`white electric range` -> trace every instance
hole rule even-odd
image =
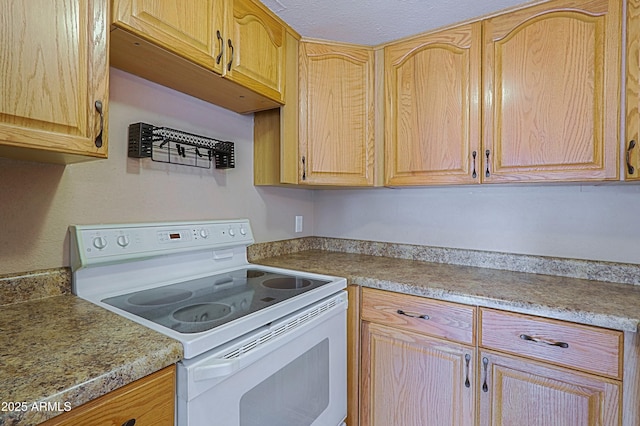
[[[116,313],[180,341],[184,348],[184,359],[178,365],[177,413],[176,422],[180,425],[268,426],[341,425],[346,415],[346,282],[343,278],[250,264],[247,260],[247,247],[254,242],[249,220],[209,221],[70,226],[70,239],[74,294]]]

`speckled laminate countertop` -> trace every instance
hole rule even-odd
[[[403,246],[381,243],[312,238],[262,244],[253,247],[254,263],[347,277],[350,283],[392,291],[475,305],[498,308],[637,333],[640,325],[640,268],[634,265],[594,264],[582,261],[515,257],[507,254],[476,253],[454,250]],[[75,407],[178,361],[184,355],[180,343],[70,294],[70,270],[61,268],[56,270],[38,271],[18,277],[0,277],[0,403],[26,402],[29,409],[34,403],[47,402],[64,407],[66,402]],[[44,410],[3,411],[0,405],[0,425],[35,425],[60,413]],[[393,257],[398,255],[477,263],[469,266]],[[516,272],[477,266],[485,264],[506,266],[514,263],[530,272]],[[574,277],[570,275],[600,276],[607,279],[619,279],[635,284],[621,284]],[[315,246],[380,253],[376,256],[325,249],[309,249]],[[544,275],[547,270],[569,276]],[[531,268],[545,272],[531,274]]]
[[[346,277],[350,283],[397,292],[474,305],[496,308],[632,332],[638,332],[640,325],[640,286],[588,280],[583,279],[446,264],[378,256],[319,250],[309,250],[258,259],[254,263]]]
[[[174,363],[182,358],[183,351],[181,343],[70,294],[65,289],[58,295],[39,294],[37,298],[16,300],[10,296],[19,288],[25,293],[25,281],[13,281],[3,287],[0,297],[0,358],[0,425],[35,425],[61,413],[52,407],[76,407]],[[42,274],[38,279],[47,282],[45,277],[55,275]],[[15,410],[15,402],[27,404]],[[40,408],[42,402],[51,404],[46,408]],[[64,288],[66,285],[51,285],[52,288]]]

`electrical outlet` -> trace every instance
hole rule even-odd
[[[303,228],[303,216],[295,216],[295,232],[298,233],[302,232]]]

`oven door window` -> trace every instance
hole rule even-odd
[[[272,375],[243,395],[240,401],[240,426],[260,426],[269,425],[292,426],[307,426],[312,424],[329,405],[329,339],[324,340]]]

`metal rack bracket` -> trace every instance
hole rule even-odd
[[[217,169],[235,168],[234,143],[197,135],[186,132],[165,127],[158,127],[144,123],[135,123],[128,126],[128,157],[135,158],[150,158],[154,161],[210,169],[213,162]]]

